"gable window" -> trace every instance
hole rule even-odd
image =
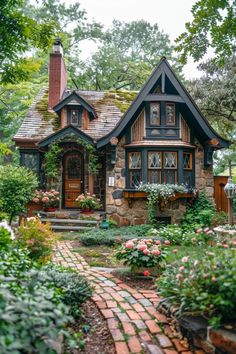
[[[151,183],[161,183],[161,179],[162,171],[161,172],[162,166],[162,153],[157,151],[150,152],[149,150],[148,155],[148,182]]]
[[[82,110],[77,108],[69,110],[68,115],[69,113],[68,120],[68,124],[70,124],[74,126],[81,127],[82,125]]]
[[[129,178],[129,184],[131,188],[134,188],[138,186],[141,181],[141,170],[142,166],[141,159],[141,152],[131,152],[129,153],[128,154],[128,160]]]
[[[150,125],[160,125],[160,104],[158,103],[151,103],[150,108]]]
[[[165,124],[168,125],[174,125],[176,124],[175,117],[175,104],[173,103],[166,103],[165,118]]]

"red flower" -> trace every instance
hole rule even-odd
[[[147,277],[150,276],[150,272],[147,270],[143,272],[143,275]]]

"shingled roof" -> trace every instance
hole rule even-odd
[[[90,121],[87,130],[80,128],[81,132],[82,131],[88,135],[95,141],[108,134],[117,124],[138,93],[134,91],[124,91],[118,90],[109,91],[73,90],[93,107],[96,113],[97,118]],[[58,115],[54,112],[48,112],[48,90],[43,88],[30,108],[28,113],[20,127],[14,138],[15,141],[31,141],[35,143],[60,130],[60,127]],[[63,100],[74,91],[67,90],[62,99]]]

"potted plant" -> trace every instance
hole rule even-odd
[[[90,193],[81,193],[76,199],[76,200],[78,207],[82,209],[82,212],[86,213],[87,212],[91,213],[92,211],[100,208],[101,207],[99,198],[96,198],[96,195],[94,194],[91,195]]]
[[[42,204],[45,211],[52,212],[56,210],[57,207],[58,209],[59,203],[59,192],[53,189],[47,191],[37,190],[35,191],[35,195],[33,199],[33,202],[36,203],[40,203]]]

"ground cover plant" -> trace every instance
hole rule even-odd
[[[30,258],[30,252],[25,248],[23,249],[17,239],[12,240],[9,232],[8,239],[5,234],[0,227],[0,235],[7,243],[0,242],[0,352],[4,354],[12,353],[17,354],[32,353],[37,354],[56,353],[52,345],[58,338],[62,338],[62,345],[65,349],[68,345],[76,345],[78,342],[74,333],[68,329],[68,325],[73,323],[74,319],[81,315],[81,304],[91,296],[92,292],[91,288],[87,281],[76,273],[49,263],[43,266],[39,263]]]

